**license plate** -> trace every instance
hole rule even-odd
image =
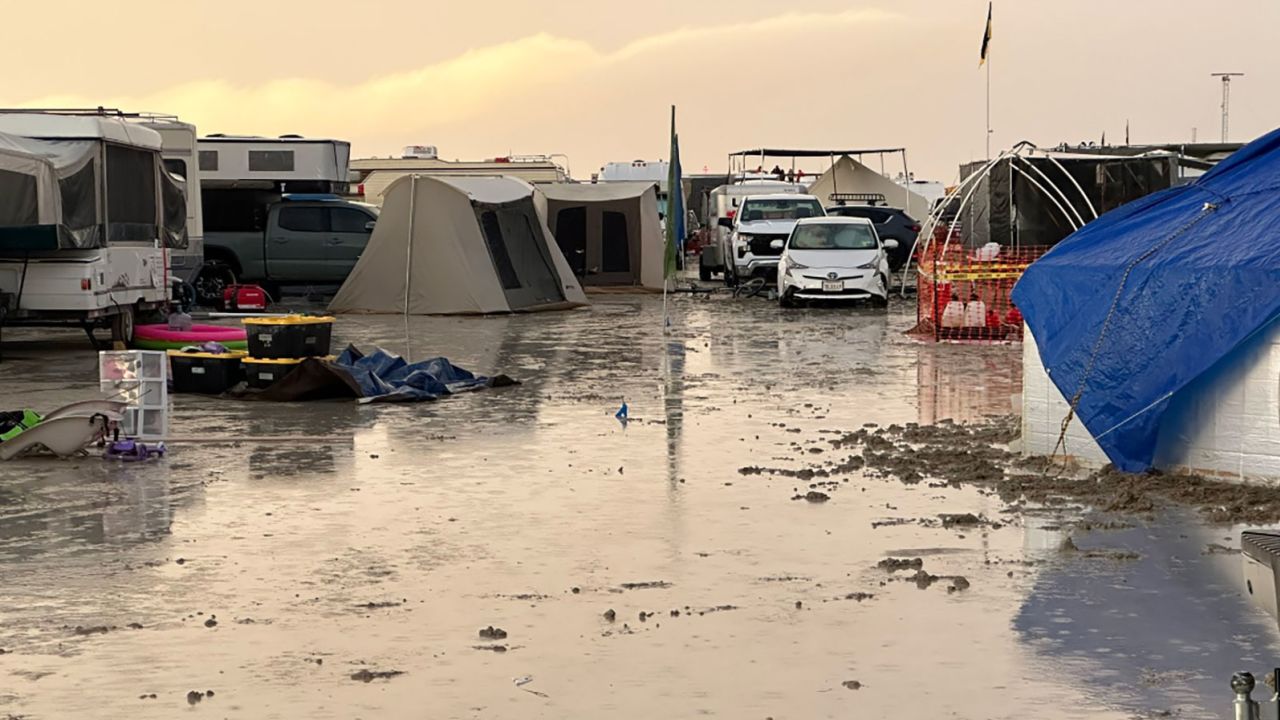
[[[844,285],[843,281],[823,281],[822,286],[823,292],[842,292],[844,289]]]

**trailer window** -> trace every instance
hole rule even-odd
[[[112,144],[107,147],[107,206],[108,242],[155,240],[157,231],[156,155],[152,152]]]
[[[0,226],[22,226],[39,224],[38,209],[37,185],[35,176],[0,169],[0,197],[6,199],[0,205]]]
[[[279,224],[282,229],[299,232],[323,232],[328,231],[326,209],[321,207],[285,207],[280,209],[279,216]]]
[[[248,169],[252,172],[292,172],[294,168],[294,152],[290,150],[264,150],[256,151],[250,150],[248,154]]]
[[[210,172],[216,172],[219,168],[219,158],[218,151],[212,150],[200,150],[198,153],[198,166],[201,171]]]

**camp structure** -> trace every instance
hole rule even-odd
[[[442,179],[411,175],[395,180],[384,195],[384,205],[367,248],[328,307],[334,313],[476,314],[565,309],[587,304],[584,294],[535,205],[533,187],[519,179],[501,176]]]
[[[555,184],[540,186],[539,192],[549,227],[572,271],[584,286],[640,286],[660,290],[663,286],[664,239],[660,224],[656,185],[651,182],[610,182],[595,184]]]
[[[930,204],[926,198],[865,165],[847,154],[839,157],[825,173],[817,179],[809,189],[809,193],[818,198],[826,207],[843,203],[845,198],[853,198],[852,202],[863,204],[875,197],[880,204],[901,208],[914,218],[923,218],[929,214]]]
[[[1280,404],[1275,390],[1280,333],[1280,193],[1280,130],[1244,147],[1193,182],[1149,195],[1101,216],[1062,241],[1024,272],[1012,295],[1029,328],[1032,341],[1024,342],[1023,451],[1032,454],[1056,454],[1095,464],[1110,462],[1124,472],[1139,472],[1152,468],[1206,472],[1241,478],[1280,478]]]

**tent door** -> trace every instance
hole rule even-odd
[[[552,265],[550,249],[546,244],[548,240],[540,228],[541,222],[537,217],[531,202],[518,205],[477,207],[481,228],[500,283],[511,310],[516,311],[541,305],[563,302],[565,298],[561,283]]]
[[[573,272],[578,278],[585,277],[587,268],[587,212],[584,206],[562,208],[555,215],[554,234],[561,251]]]
[[[584,285],[630,285],[639,283],[640,259],[639,232],[626,213],[606,210],[595,210],[588,215],[587,233],[589,240],[587,248],[588,273],[584,278]]]

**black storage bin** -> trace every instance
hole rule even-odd
[[[298,367],[304,358],[285,359],[281,358],[261,358],[247,357],[242,361],[242,365],[245,379],[250,388],[265,389],[286,376]]]
[[[217,354],[184,352],[173,350],[168,352],[174,393],[190,393],[214,395],[221,395],[242,380],[241,362],[247,353],[239,352]]]
[[[246,329],[249,355],[259,359],[299,359],[309,357],[321,357],[329,355],[333,317],[288,316],[277,318],[247,318],[243,320]]]

